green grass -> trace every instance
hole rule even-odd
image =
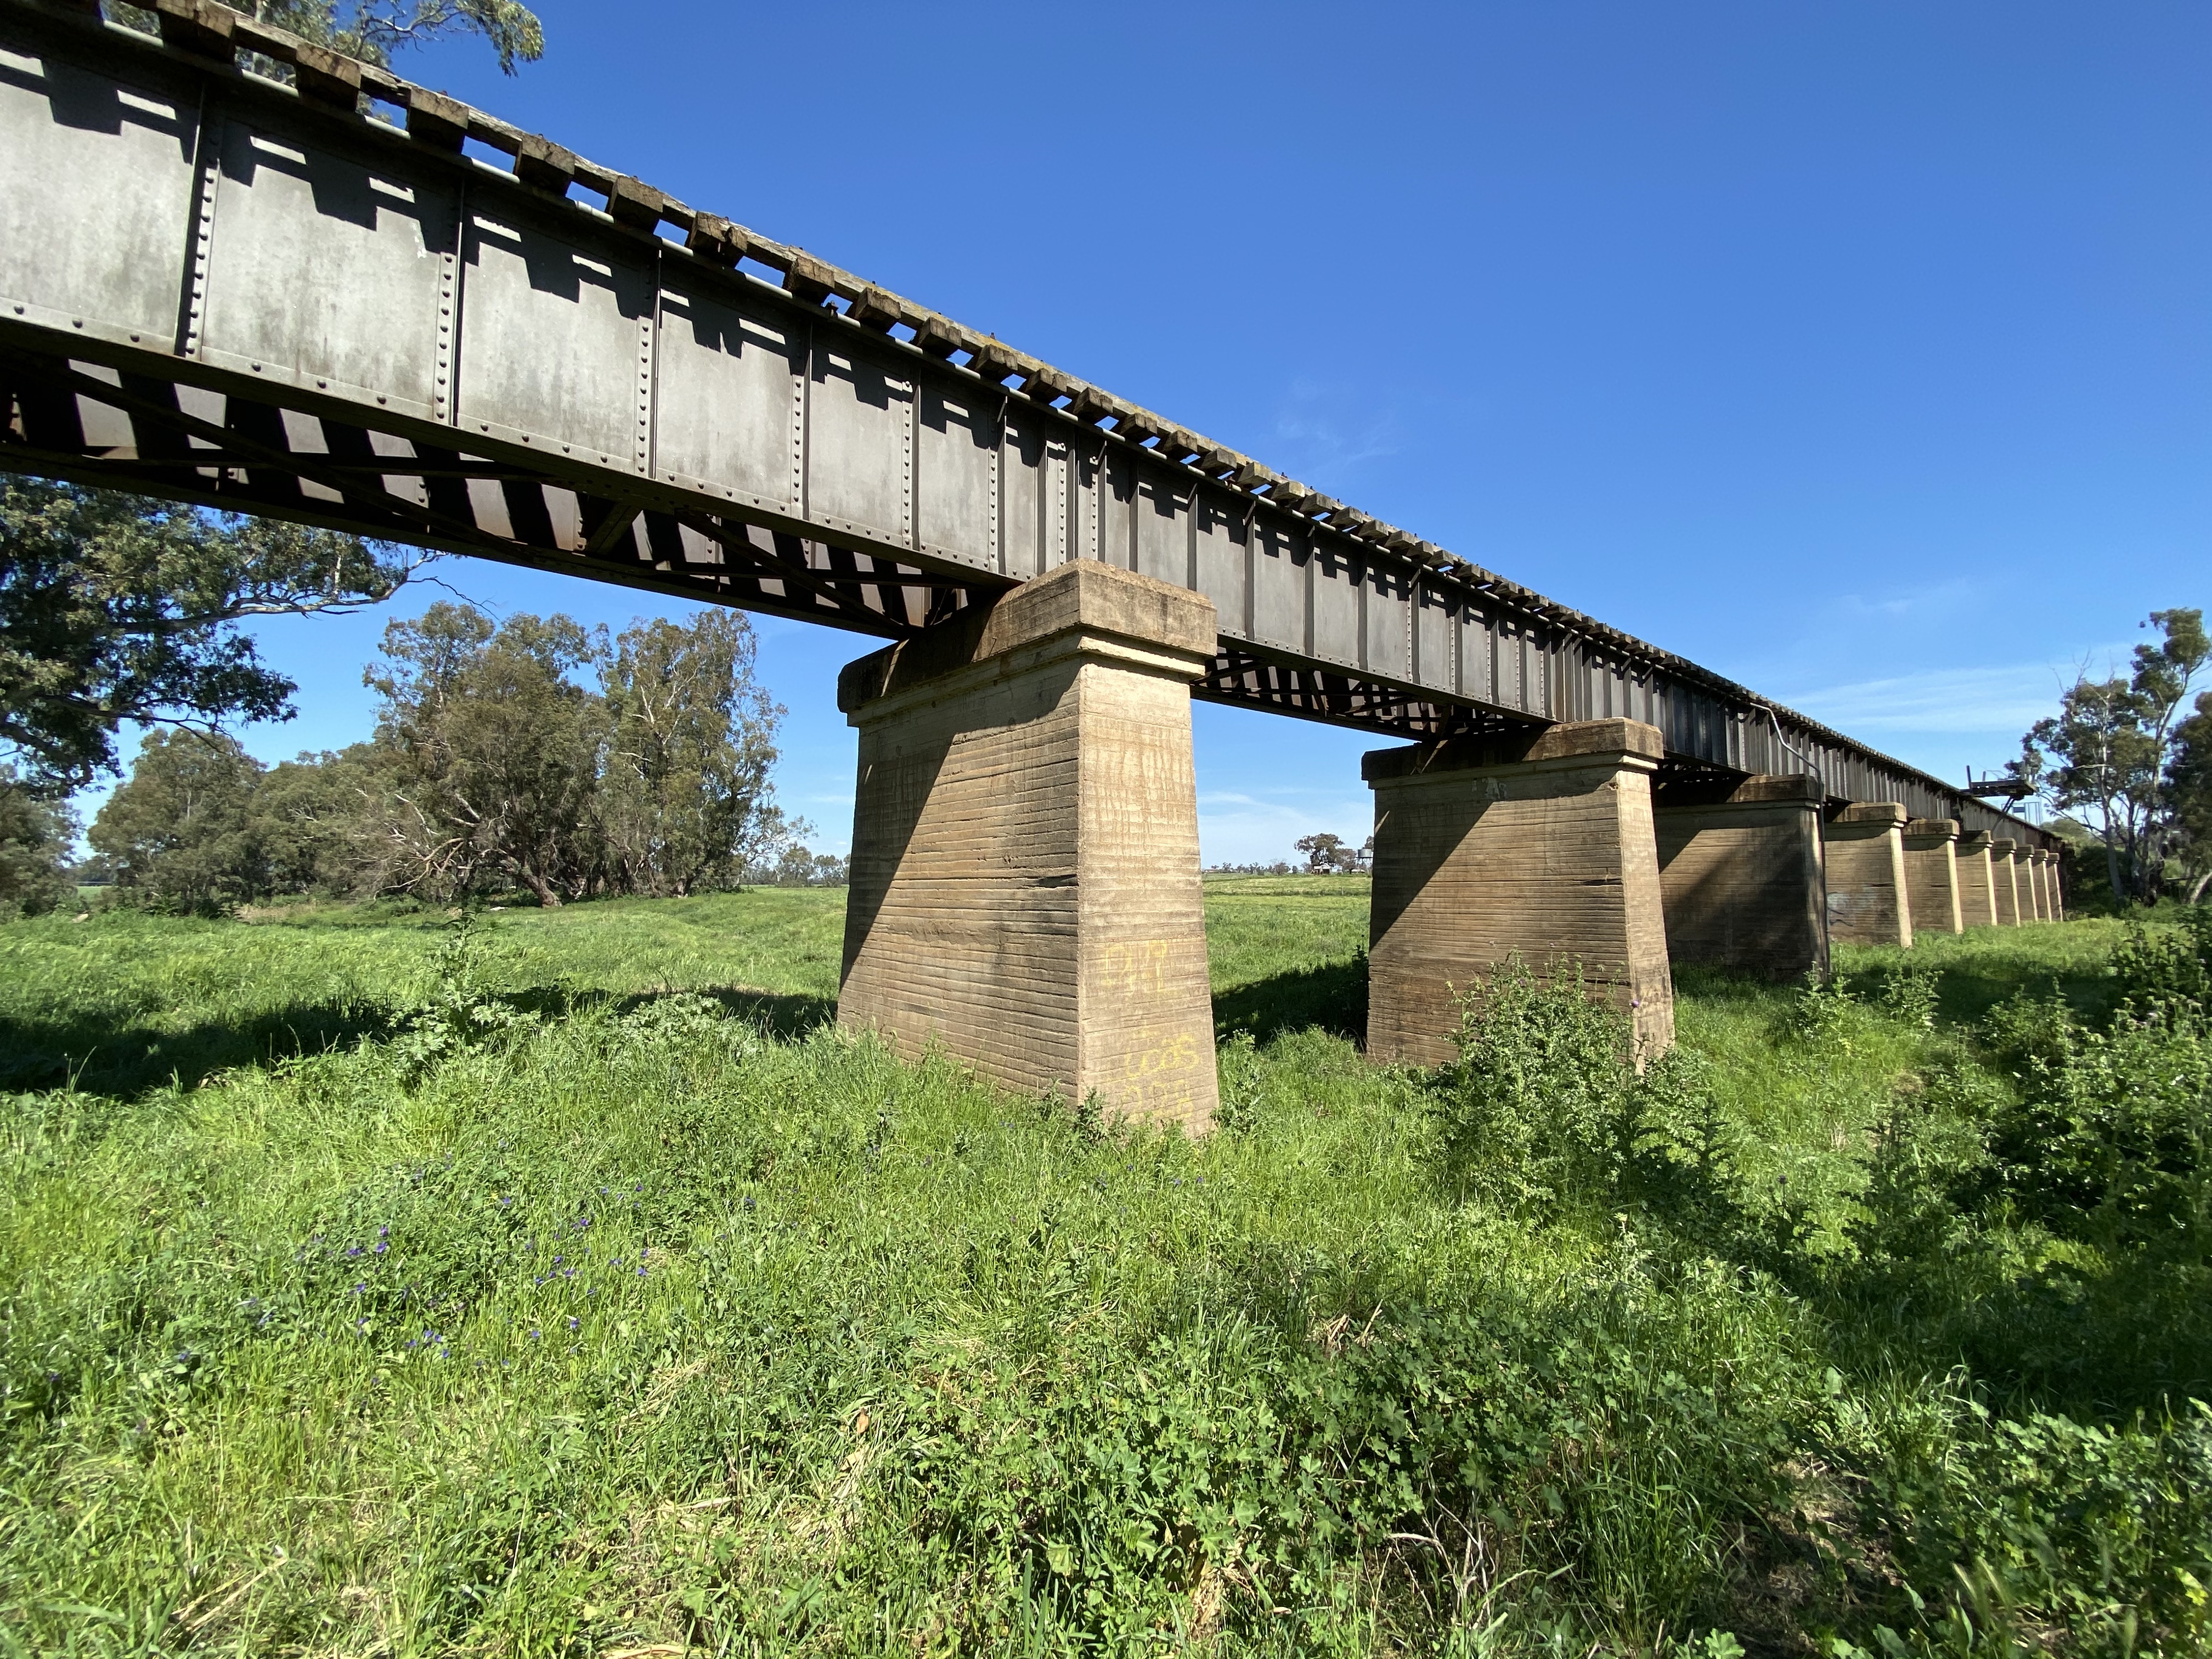
[[[1679,1018],[1735,1146],[1723,1228],[1661,1205],[1592,1203],[1529,1215],[1462,1198],[1437,1173],[1434,1079],[1361,1060],[1364,881],[1239,878],[1206,884],[1227,1127],[1202,1142],[1084,1125],[934,1061],[908,1067],[831,1028],[842,895],[781,890],[494,915],[466,960],[437,916],[305,906],[214,924],[106,913],[0,927],[0,1048],[9,1072],[0,1221],[6,1474],[0,1497],[0,1647],[38,1653],[1220,1652],[1705,1653],[1884,1651],[1877,1625],[1914,1650],[2003,1652],[2023,1629],[2095,1652],[2122,1616],[2028,1597],[2036,1547],[1977,1543],[1999,1576],[1978,1603],[1901,1522],[2004,1499],[2090,1584],[2043,1499],[2128,1532],[2095,1594],[2146,1610],[2207,1541],[2127,1542],[2187,1508],[2108,1495],[2172,1488],[2194,1442],[2178,1395],[2069,1402],[1957,1321],[1984,1284],[1904,1313],[1863,1267],[1886,1124],[1978,1054],[1971,1023],[2013,992],[2052,986],[2095,1008],[2117,924],[2075,923],[1844,957],[1853,1000],[1684,975]],[[2191,1652],[2203,1628],[2143,1613],[2129,1650]],[[1933,1015],[1911,988],[1933,966]]]

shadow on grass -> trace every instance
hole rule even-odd
[[[775,1040],[794,1039],[822,1025],[834,1024],[836,1012],[836,999],[809,994],[779,994],[751,987],[710,986],[670,991],[637,993],[602,1000],[623,1015],[672,995],[704,996],[721,1005],[730,1014],[756,1026]],[[533,1004],[555,1018],[573,1010],[587,998]]]
[[[295,1004],[230,1020],[214,1020],[176,1029],[94,1021],[40,1021],[0,1017],[0,1090],[27,1091],[62,1087],[72,1082],[88,1091],[128,1099],[174,1084],[190,1089],[214,1073],[346,1047],[361,1038],[376,1040],[389,1036],[403,1016],[401,1010],[350,1001]]]
[[[236,1018],[163,1029],[149,1024],[112,1024],[94,1020],[43,1021],[0,1017],[0,1091],[29,1091],[74,1085],[85,1091],[128,1101],[172,1085],[190,1089],[221,1071],[258,1066],[390,1038],[405,1025],[416,1010],[356,1001],[288,1005]],[[818,995],[775,993],[748,987],[702,987],[680,993],[707,997],[774,1038],[791,1039],[835,1018],[836,1001]],[[593,1006],[626,1013],[677,991],[619,994],[530,987],[498,1000],[555,1021]]]
[[[1316,1026],[1357,1043],[1364,1041],[1368,1006],[1368,962],[1364,952],[1346,960],[1291,969],[1216,994],[1212,1001],[1218,1037],[1243,1031],[1261,1043],[1285,1032]]]

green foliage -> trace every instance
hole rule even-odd
[[[1333,878],[1208,887],[1219,1001],[1247,1011],[1220,1052],[1225,1131],[1200,1142],[1122,1129],[991,1090],[939,1059],[912,1066],[828,1026],[842,896],[804,890],[460,916],[308,906],[243,924],[114,913],[0,928],[0,1054],[52,1056],[8,1104],[0,1176],[0,1629],[30,1651],[1117,1651],[1199,1644],[1232,1653],[2142,1655],[2202,1652],[2212,1525],[2207,1297],[2149,1245],[2122,1251],[2027,1214],[1994,1129],[2059,1086],[2034,1070],[2106,1039],[2112,1068],[2172,1061],[2126,1032],[2177,1033],[2167,945],[2100,922],[1931,944],[1916,953],[1847,952],[1842,993],[1684,975],[1678,1054],[1635,1073],[1611,1018],[1518,970],[1471,1000],[1468,1062],[1433,1075],[1369,1066],[1341,1036],[1267,1016],[1267,986],[1296,1002],[1364,939]]]
[[[705,611],[689,623],[641,620],[611,641],[562,617],[514,616],[497,626],[471,607],[442,603],[386,629],[383,665],[365,678],[384,700],[370,760],[381,769],[367,793],[385,888],[442,901],[505,886],[526,887],[545,906],[604,891],[678,895],[736,883],[752,864],[774,860],[806,826],[787,822],[773,801],[774,733],[783,713],[753,681],[754,642],[749,624],[737,612]],[[598,694],[577,683],[586,671],[598,674]]]
[[[606,861],[623,891],[672,896],[734,884],[766,848],[782,854],[777,872],[793,885],[814,878],[813,856],[794,844],[778,846],[792,831],[773,804],[769,775],[777,753],[772,738],[785,713],[754,680],[757,647],[750,624],[735,611],[706,611],[688,624],[643,620],[622,634],[599,665],[607,738],[594,814]]]
[[[158,730],[145,734],[129,781],[108,797],[88,832],[88,842],[111,866],[118,892],[128,901],[179,914],[216,915],[268,890],[266,859],[254,799],[262,769],[233,738],[220,733]]]
[[[230,719],[289,719],[292,684],[263,665],[236,623],[246,617],[348,611],[389,597],[415,569],[417,557],[331,532],[185,508],[125,495],[16,477],[0,482],[0,743],[14,749],[35,793],[63,794],[117,767],[113,735],[124,720],[210,726]]]
[[[1626,1022],[1586,996],[1578,965],[1560,963],[1544,979],[1516,957],[1465,995],[1455,1042],[1460,1056],[1436,1108],[1441,1151],[1448,1175],[1459,1187],[1523,1209],[1552,1207],[1571,1193],[1608,1197],[1620,1189],[1636,1144],[1636,1098]]]
[[[2197,676],[2212,659],[2212,639],[2206,635],[2200,610],[2177,609],[2154,612],[2148,620],[2160,633],[2159,643],[2136,647],[2130,677],[2094,682],[2084,677],[2063,694],[2058,714],[2038,722],[2023,739],[2021,757],[2008,765],[2009,774],[2063,811],[2087,809],[2103,843],[2108,886],[2115,903],[2156,899],[2168,854],[2185,833],[2175,791],[2182,706]]]
[[[73,900],[76,895],[67,874],[67,866],[77,821],[66,809],[40,799],[18,780],[12,769],[0,764],[0,921],[43,914]]]

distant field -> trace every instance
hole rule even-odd
[[[1983,1048],[1990,1012],[2022,992],[2102,1009],[2118,924],[2082,922],[1844,955],[1849,997],[1684,974],[1674,1146],[1724,1149],[1683,1165],[1681,1199],[1568,1191],[1516,1203],[1438,1162],[1450,1081],[1363,1062],[1364,879],[1235,878],[1206,882],[1224,1124],[1204,1143],[1093,1127],[979,1085],[942,1060],[907,1067],[831,1027],[844,895],[806,889],[491,914],[471,933],[387,907],[277,907],[235,922],[51,918],[0,927],[0,1279],[7,1473],[0,1494],[0,1648],[40,1653],[1109,1652],[1201,1644],[1231,1653],[1889,1653],[2008,1654],[2026,1607],[2069,1650],[2163,1653],[2197,1651],[2179,1578],[2212,1544],[2186,1473],[2212,1454],[2185,1401],[2205,1392],[2203,1321],[2162,1312],[2154,1342],[2081,1289],[2087,1259],[2012,1226],[1910,1255],[1909,1170],[2012,1086]],[[1980,1558],[1996,1576],[1982,1624],[1943,1625]],[[2102,1567],[2069,1542],[2082,1515],[2120,1540]]]

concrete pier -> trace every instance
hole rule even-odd
[[[1839,810],[1824,826],[1829,931],[1831,941],[1910,946],[1912,941],[1912,924],[1901,835],[1908,817],[1905,807],[1894,802],[1856,803]]]
[[[1987,830],[1962,831],[1955,849],[1955,863],[1960,892],[1962,924],[1968,928],[1996,925],[1997,920],[1992,857],[1992,837]]]
[[[2063,865],[2061,858],[2057,853],[2045,851],[2039,854],[2043,867],[2045,893],[2051,921],[2064,920],[2064,908],[2062,877]]]
[[[1914,819],[1905,823],[1901,837],[1910,915],[1914,933],[1961,933],[1965,928],[1956,849],[1961,825],[1954,819]]]
[[[2032,888],[2036,921],[2047,921],[2052,919],[2048,889],[2048,856],[2038,848],[2023,848],[2021,854],[2027,860],[2026,872]]]
[[[2014,856],[2019,844],[2009,837],[1993,838],[1990,848],[1991,880],[1997,926],[2019,927],[2021,919],[2017,866]]]
[[[1820,780],[1808,775],[1755,775],[1736,783],[1667,785],[1655,798],[1655,823],[1668,953],[1671,962],[1707,964],[1782,981],[1828,969]]]
[[[1370,751],[1362,765],[1376,801],[1367,1052],[1371,1060],[1435,1065],[1453,1059],[1457,996],[1517,953],[1539,974],[1569,958],[1579,963],[1589,990],[1629,1017],[1639,1055],[1659,1053],[1673,1043],[1673,1003],[1650,781],[1662,753],[1660,732],[1644,722],[1613,719]]]
[[[908,1057],[933,1042],[1008,1088],[1083,1098],[1095,1091],[1109,1112],[1207,1128],[1218,1097],[1197,840],[1188,689],[1215,653],[1215,608],[1190,591],[1091,561],[1064,564],[951,623],[848,665],[839,679],[839,703],[860,732],[859,772],[839,1023],[880,1032]]]

